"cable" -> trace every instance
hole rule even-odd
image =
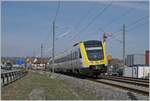
[[[149,17],[150,16],[145,16],[141,18],[140,18],[137,20],[133,22],[129,25],[127,26],[129,27],[136,24],[137,23],[143,20],[146,20],[144,19]]]
[[[97,4],[95,3],[92,5],[91,6],[87,11],[81,18],[80,20],[79,18],[79,20],[75,25],[73,28],[73,30],[77,29],[79,26],[79,24],[80,26],[82,22],[83,24],[83,22],[87,17],[95,6]],[[69,33],[70,33],[70,32],[69,31]],[[66,36],[66,35],[65,34],[65,36]]]
[[[137,23],[143,20],[146,20],[144,19],[149,17],[147,16],[143,16],[145,17],[142,17],[131,23],[132,24],[127,25],[127,27],[131,27]],[[115,35],[111,37],[115,37],[122,31],[117,31],[119,32],[114,32],[117,34],[113,34]]]
[[[96,15],[87,25],[85,28],[78,32],[86,31],[84,30],[88,29],[88,27],[92,24],[93,24],[94,21],[98,18],[111,6],[113,2],[112,2],[104,8],[103,9],[103,10]]]
[[[56,13],[54,16],[53,22],[55,22],[60,8],[60,1],[59,1],[57,6]],[[46,45],[45,44],[46,48],[48,48],[46,42],[47,44],[48,39],[49,40],[48,36],[45,43]],[[49,49],[51,48],[49,48],[48,51],[44,51],[46,52],[51,51]]]
[[[126,16],[130,13],[136,8],[134,7],[131,8],[123,13],[120,17],[112,19],[109,23],[106,24],[104,28],[108,27],[107,28],[109,27],[107,26],[109,26],[117,21],[118,21],[118,18],[120,21],[121,18]],[[135,6],[139,6],[137,5],[141,4],[141,2],[137,2],[139,3]],[[99,28],[98,27],[98,29],[99,29]],[[102,29],[102,28],[101,27],[101,29]]]
[[[148,20],[147,22],[145,22],[141,24],[139,24],[135,26],[132,28],[132,27],[127,29],[126,31],[128,32],[133,30],[137,28],[146,24],[148,24]],[[120,41],[120,42],[122,41],[117,39],[116,38],[116,35],[119,33],[115,34],[115,36],[113,36],[114,37],[108,40],[106,41],[108,41],[114,38],[115,39],[118,41]],[[119,32],[121,32],[120,30]]]
[[[71,37],[75,39],[77,36],[77,34],[82,33],[80,32],[86,31],[91,24],[93,24],[93,22],[103,14],[108,8],[112,5],[113,1],[104,8],[103,9],[102,11],[101,11],[89,22],[86,27],[85,27],[76,34],[76,36]]]
[[[127,15],[132,12],[135,8],[136,7],[133,7],[131,8],[125,12],[118,18],[111,20],[111,23],[106,23],[108,24],[104,25],[108,27],[109,26],[115,22],[119,20],[117,19],[121,19],[122,17],[123,15],[123,17]],[[141,18],[130,24],[129,27],[133,25],[134,24],[135,24],[147,17],[149,16],[145,16]],[[116,34],[113,36],[111,36],[115,38],[121,31],[115,32]],[[135,6],[139,6],[137,5],[142,4],[140,2]],[[103,27],[105,28],[107,27],[105,27]]]
[[[81,18],[80,20],[79,18],[79,20],[75,25],[73,29],[74,30],[78,29],[79,25],[81,25],[87,17],[92,11],[96,4],[95,2],[87,11]],[[69,38],[74,38],[71,36],[69,36]]]
[[[58,5],[56,10],[56,14],[53,21],[56,21],[56,18],[58,14],[60,6],[60,2],[59,0]]]
[[[112,35],[111,39],[108,40],[110,40],[114,38],[117,38],[115,37],[119,34],[122,35],[119,33],[123,31],[117,31],[117,33],[116,31],[114,35]]]
[[[55,16],[53,21],[55,22],[60,8],[60,2],[59,0],[57,7]],[[48,40],[47,38],[46,42]]]
[[[81,18],[80,20],[79,18],[79,20],[75,25],[74,29],[78,28],[80,24],[81,25],[83,22],[92,11],[93,7],[94,8],[96,4],[95,2],[88,10]]]
[[[128,32],[137,28],[144,25],[150,23],[148,21],[139,25],[137,25],[132,28],[130,28],[127,30]]]
[[[80,20],[79,18],[79,20],[75,25],[73,29],[74,30],[78,29],[79,25],[81,25],[87,17],[92,11],[96,4],[95,2],[87,11],[81,18]],[[69,38],[72,37],[71,35]]]
[[[108,25],[109,26],[119,20],[123,17],[127,16],[128,14],[132,12],[135,8],[136,7],[133,7],[131,8],[125,12],[119,17],[117,19],[115,16],[115,18],[110,21],[112,22],[107,23],[104,28],[106,28],[107,27],[108,29]],[[135,6],[137,6],[141,3],[139,3]]]

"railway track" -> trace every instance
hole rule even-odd
[[[142,80],[136,79],[137,80],[129,78],[128,79],[121,77],[107,76],[101,76],[100,78],[96,79],[90,78],[86,78],[89,80],[100,83],[112,86],[119,88],[120,88],[131,91],[136,93],[140,93],[145,95],[149,95],[149,84],[146,80],[146,82],[142,82]]]
[[[131,91],[132,92],[139,93],[143,94],[147,96],[149,95],[149,81],[147,80],[139,79],[135,79],[123,77],[109,76],[99,76],[99,78],[95,78],[86,76],[74,74],[68,74],[64,73],[62,74],[66,75],[79,78],[86,79],[91,81],[100,83],[116,87],[117,88],[119,88]]]
[[[132,84],[145,87],[149,87],[149,80],[137,79],[124,77],[110,76],[100,76],[100,78],[114,81],[122,82],[130,84]]]
[[[149,79],[143,79],[137,78],[125,77],[120,77],[116,76],[106,75],[105,76],[103,75],[99,77],[106,77],[118,79],[128,80],[133,81],[142,82],[149,83]]]

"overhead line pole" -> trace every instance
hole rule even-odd
[[[41,44],[41,59],[43,56],[43,44]]]
[[[125,24],[123,24],[123,65],[125,68]]]
[[[52,55],[52,72],[54,75],[54,67],[55,69],[54,64],[55,60],[54,62],[55,52],[55,25],[56,19],[60,6],[60,2],[59,0],[58,4],[55,17],[54,16],[53,25],[53,42]]]
[[[55,50],[55,21],[53,21],[53,42],[52,55],[52,71],[54,74],[54,62]]]

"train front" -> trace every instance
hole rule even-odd
[[[82,64],[83,62],[82,66],[85,67],[84,71],[85,70],[91,74],[94,75],[98,75],[102,73],[106,73],[107,69],[107,63],[106,52],[106,48],[105,43],[101,42],[103,41],[93,40],[89,40],[91,41],[85,41],[80,44],[81,53],[83,57],[82,58]]]

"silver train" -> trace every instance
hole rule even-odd
[[[105,42],[97,40],[88,40],[90,41],[86,41],[80,42],[76,44],[72,47],[73,48],[67,51],[67,52],[60,56],[58,56],[54,58],[54,71],[57,72],[68,72],[72,73],[93,75],[98,75],[102,73],[106,73],[107,67],[106,49]],[[53,70],[52,61],[52,59],[50,59],[49,64],[50,64],[49,67],[51,71]]]

